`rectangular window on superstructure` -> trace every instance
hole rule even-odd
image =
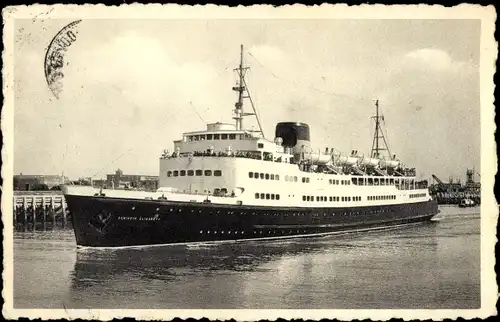
[[[173,176],[176,177],[180,174],[179,173],[176,169],[174,172],[173,170]]]
[[[267,172],[265,175],[265,179],[268,180],[269,180],[269,175]]]
[[[265,194],[264,193],[260,193],[260,199],[265,199]]]
[[[368,184],[369,186],[373,185],[373,178],[368,178]]]
[[[297,182],[298,181],[297,176],[294,176],[294,182]]]
[[[206,140],[205,139],[205,135],[200,135],[200,141]]]
[[[194,176],[194,170],[188,170],[187,173],[188,176]]]
[[[249,173],[249,178],[253,178],[253,172],[249,172],[248,175]]]
[[[220,138],[220,134],[214,134],[213,137],[214,140],[219,140]]]
[[[265,175],[264,177],[264,173],[260,173],[260,179],[264,179]]]
[[[306,201],[306,196],[303,195],[302,198],[303,201]]]
[[[379,178],[374,178],[374,185],[377,186],[379,185]]]
[[[271,200],[274,200],[275,198],[275,194],[271,194]]]
[[[212,174],[212,170],[205,170],[204,173],[205,176],[211,176]]]
[[[394,179],[390,179],[389,185],[390,183],[390,185],[394,185]]]
[[[279,180],[279,176],[277,173],[275,176],[275,180]]]
[[[273,174],[271,174],[270,177],[271,180],[274,180],[275,179],[275,175]]]
[[[236,134],[229,134],[229,139],[231,140],[235,140],[236,138]]]
[[[197,169],[196,172],[196,176],[202,176],[203,173],[201,169]]]
[[[385,186],[385,178],[381,178],[380,181],[380,185]]]
[[[220,176],[218,177],[222,176],[222,171],[220,170],[215,170],[214,172],[214,176]]]
[[[208,140],[213,140],[213,134],[208,134],[206,135],[207,139]]]
[[[270,195],[268,192],[266,195],[266,199],[270,200],[268,199],[270,199]]]
[[[262,143],[258,143],[258,148],[264,148],[264,144]]]
[[[280,195],[278,194],[276,194],[276,200],[280,200]]]
[[[221,134],[221,139],[223,140],[227,140],[228,138],[228,134]]]
[[[354,185],[355,185],[359,184],[357,183],[358,179],[356,178],[352,178],[352,181]]]
[[[363,186],[364,184],[364,178],[358,178],[358,185]]]
[[[255,198],[258,199],[259,199],[259,193],[255,193]]]
[[[258,172],[254,172],[254,178],[257,179],[259,178],[259,173]]]
[[[186,136],[186,138],[188,142],[192,142],[193,140],[193,136],[189,135],[190,136]]]
[[[181,170],[180,172],[180,176],[185,176],[186,175],[186,171],[185,170]]]
[[[167,171],[167,177],[171,177],[172,175],[172,171]]]

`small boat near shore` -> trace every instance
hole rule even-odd
[[[468,198],[465,198],[461,200],[459,204],[459,207],[464,208],[468,207],[472,207],[476,206],[476,203],[472,200]]]

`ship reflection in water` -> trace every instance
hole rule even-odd
[[[478,308],[480,304],[480,253],[479,214],[470,213],[480,209],[469,209],[469,214],[445,214],[439,222],[432,222],[394,230],[269,242],[263,241],[237,243],[201,244],[190,246],[172,246],[131,249],[99,250],[86,249],[75,251],[74,265],[67,275],[66,289],[62,286],[54,290],[49,304],[46,295],[38,300],[32,291],[28,297],[21,291],[15,292],[16,307],[42,307],[93,308],[347,308]],[[20,287],[28,277],[16,279],[15,290],[27,289]],[[17,275],[27,270],[16,260]],[[21,253],[25,249],[15,249]],[[459,211],[456,206],[452,212]]]

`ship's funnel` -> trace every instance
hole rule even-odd
[[[292,148],[296,146],[299,141],[310,141],[310,136],[309,127],[307,124],[298,122],[281,122],[276,125],[275,137],[281,137],[283,141],[282,142],[282,146]]]
[[[276,125],[275,138],[282,138],[282,146],[286,148],[291,148],[295,157],[299,160],[303,159],[305,154],[311,153],[310,137],[310,133],[308,124],[297,122],[281,122]]]

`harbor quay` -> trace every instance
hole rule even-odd
[[[13,223],[16,231],[27,231],[46,230],[70,227],[71,221],[71,216],[69,213],[65,199],[61,191],[14,191],[13,202]]]

